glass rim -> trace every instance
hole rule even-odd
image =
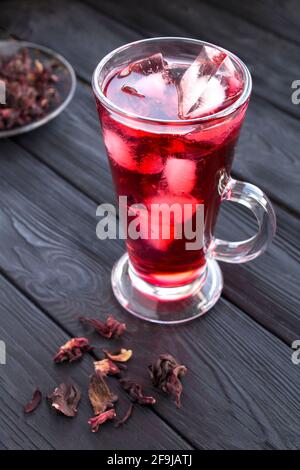
[[[243,105],[249,98],[252,88],[252,80],[250,72],[245,63],[234,54],[224,48],[209,42],[191,38],[171,36],[167,37],[160,37],[150,38],[134,41],[121,46],[115,49],[103,57],[96,67],[92,77],[92,86],[94,94],[105,107],[114,112],[124,117],[144,122],[160,124],[166,124],[179,125],[201,123],[225,117],[231,114]],[[106,97],[102,90],[98,80],[100,72],[103,68],[113,56],[133,46],[141,43],[163,41],[169,41],[168,40],[183,41],[205,45],[215,48],[227,54],[233,61],[239,65],[244,75],[244,86],[243,91],[239,98],[233,103],[218,112],[205,116],[189,119],[162,119],[144,116],[131,112],[125,110]]]

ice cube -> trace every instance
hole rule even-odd
[[[226,53],[222,52],[215,48],[210,46],[203,46],[202,50],[194,62],[188,68],[183,75],[177,86],[179,112],[179,116],[183,119],[197,117],[200,115],[206,114],[214,108],[220,106],[225,98],[225,93],[224,89],[217,79],[213,80],[219,68],[227,57]],[[207,92],[207,89],[210,83],[210,87]]]
[[[132,149],[129,143],[120,136],[114,132],[104,128],[103,133],[104,142],[108,153],[112,160],[119,165],[131,171],[136,171],[137,166]]]
[[[165,63],[163,57],[161,53],[158,53],[148,57],[140,60],[130,64],[130,71],[143,74],[144,75],[148,75],[159,72],[163,72],[165,67]]]
[[[167,161],[164,171],[164,175],[166,179],[169,191],[174,194],[180,194],[184,193],[189,194],[193,189],[195,184],[196,176],[196,162],[186,159],[182,159],[170,157]]]
[[[198,115],[207,115],[212,113],[225,102],[226,96],[225,89],[221,82],[215,77],[211,77],[209,81],[206,83],[205,87],[202,92],[201,97],[199,97],[197,104],[193,107],[189,113],[189,118],[195,118],[200,116]],[[205,79],[205,77],[202,78]]]
[[[159,155],[152,153],[148,153],[141,158],[138,167],[138,172],[142,174],[158,174],[162,172],[164,167],[162,157]]]
[[[169,209],[174,204],[179,204],[181,211],[177,212],[175,210],[173,215],[172,213],[171,221],[172,225],[181,224],[190,218],[190,214],[194,214],[197,208],[197,203],[202,203],[197,201],[197,199],[189,195],[175,195],[164,192],[166,193],[159,194],[150,198],[146,199],[146,205],[149,211],[152,204],[166,204]],[[191,205],[192,211],[185,211],[184,208],[185,203]]]
[[[131,214],[138,216],[140,221],[139,230],[144,240],[146,240],[154,249],[161,251],[165,251],[176,238],[176,227],[183,224],[187,220],[194,214],[197,208],[197,203],[202,203],[190,196],[173,196],[167,193],[164,193],[147,199],[145,202],[147,209],[140,208],[135,211],[134,207],[131,206]],[[165,218],[161,217],[156,217],[156,209],[153,208],[152,204],[164,204],[168,211],[170,210],[170,217],[168,217],[168,212]],[[179,211],[171,211],[172,204],[179,204]],[[190,204],[192,209],[188,211],[184,208],[185,204]],[[169,222],[169,228],[165,224]],[[181,233],[185,233],[183,229]]]
[[[160,155],[152,154],[148,153],[137,160],[135,157],[136,147],[129,141],[127,141],[115,132],[104,128],[103,134],[104,142],[108,153],[111,159],[116,163],[127,170],[142,174],[157,174],[162,172],[163,168],[163,162]]]
[[[171,243],[175,240],[176,234],[176,227],[183,224],[187,220],[195,213],[197,207],[197,203],[202,203],[190,196],[175,196],[167,193],[164,193],[147,199],[146,204],[147,210],[143,209],[139,209],[138,214],[141,223],[139,229],[142,236],[155,250],[165,251]],[[154,214],[155,209],[153,209],[152,204],[165,204],[170,210],[170,217],[166,217],[166,222],[170,221],[169,231],[163,226],[164,219],[160,216],[158,219]],[[171,207],[174,203],[179,205],[179,211],[171,211]],[[187,204],[191,205],[191,210],[187,211],[184,206]],[[171,236],[166,238],[166,234]]]
[[[164,97],[166,90],[167,85],[162,73],[158,72],[147,76],[143,77],[136,82],[135,86],[139,93],[143,94],[145,97],[155,99],[162,101]]]

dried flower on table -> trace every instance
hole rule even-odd
[[[51,61],[40,62],[39,60],[32,60],[28,48],[24,48],[8,58],[0,56],[0,80],[5,83],[6,91],[6,101],[5,105],[0,105],[0,130],[6,130],[25,125],[42,118],[55,106],[61,102],[61,98],[55,86],[59,79],[55,72],[58,63]]]
[[[126,423],[131,416],[133,411],[133,403],[130,403],[129,407],[126,412],[124,416],[116,422],[115,427],[119,427]]]
[[[76,416],[77,412],[77,408],[81,397],[81,393],[76,385],[63,383],[58,386],[48,398],[52,408],[56,410],[59,413],[65,415],[63,416],[72,417]]]
[[[131,358],[133,353],[132,350],[127,350],[123,348],[121,348],[121,350],[117,352],[113,353],[108,352],[110,351],[104,350],[103,351],[108,358],[113,361],[118,362],[126,362]]]
[[[116,375],[120,373],[120,369],[114,362],[109,359],[102,359],[104,360],[96,361],[94,362],[95,372],[100,371],[103,376],[110,375]]]
[[[71,363],[77,360],[82,357],[84,353],[89,351],[92,349],[87,338],[81,338],[73,338],[66,343],[65,345],[61,346],[58,352],[53,359],[55,363],[59,363],[67,361]]]
[[[36,410],[39,405],[40,405],[42,397],[42,395],[41,391],[37,388],[34,392],[32,398],[24,407],[24,412],[27,414],[31,413]]]
[[[122,379],[119,381],[124,390],[128,393],[132,400],[132,401],[136,402],[141,405],[154,405],[156,402],[155,398],[154,398],[150,396],[145,396],[143,393],[143,389],[141,385],[136,383],[131,380],[127,379]]]
[[[118,322],[112,315],[107,317],[106,322],[103,322],[97,319],[92,318],[80,317],[80,323],[86,323],[92,326],[98,334],[108,339],[120,337],[125,332],[126,328],[126,324]]]
[[[187,368],[183,365],[178,364],[176,360],[172,355],[168,354],[162,354],[157,361],[149,366],[149,371],[153,385],[159,388],[166,393],[171,395],[173,398],[177,407],[181,406],[180,400],[183,387],[180,379],[187,373]]]
[[[96,416],[89,419],[88,423],[91,427],[91,431],[94,432],[98,432],[100,426],[108,420],[112,420],[115,419],[116,415],[114,408],[112,408]]]
[[[102,374],[98,371],[93,374],[90,381],[89,388],[89,398],[93,408],[95,415],[101,414],[109,408],[112,408],[114,404],[119,398],[111,392]]]

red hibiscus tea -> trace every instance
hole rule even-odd
[[[189,283],[201,275],[206,265],[205,254],[210,245],[221,198],[229,176],[235,147],[247,105],[234,106],[241,96],[244,86],[242,69],[223,50],[204,44],[199,54],[192,57],[158,52],[111,69],[99,84],[107,100],[114,105],[114,110],[104,105],[96,98],[105,143],[118,196],[127,196],[128,207],[137,204],[143,204],[143,208],[138,211],[141,238],[126,240],[131,266],[138,276],[148,283],[163,287],[175,287]],[[179,239],[175,231],[189,221],[194,230],[198,230],[196,213],[198,205],[204,205],[204,226],[201,233],[202,241],[201,248],[187,250],[187,243],[192,241],[184,235]],[[168,221],[161,215],[154,220],[151,215],[153,205],[165,204],[169,207],[175,204],[182,210],[171,212]],[[163,233],[165,223],[169,224],[167,238]],[[128,224],[136,214],[131,211]],[[231,112],[225,113],[230,106]],[[143,224],[144,218],[149,222]]]

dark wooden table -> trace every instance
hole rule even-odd
[[[7,365],[0,365],[0,448],[7,449],[292,449],[300,447],[300,367],[291,362],[291,342],[300,338],[299,251],[299,123],[300,107],[291,102],[291,82],[300,78],[300,9],[297,0],[275,2],[271,0],[246,2],[236,0],[147,2],[110,1],[25,1],[8,0],[0,3],[0,36],[29,40],[51,47],[66,56],[75,67],[78,79],[77,93],[70,107],[52,123],[30,134],[0,142],[0,286],[0,340],[5,341],[7,349]],[[91,74],[99,59],[112,49],[124,43],[145,37],[167,35],[201,38],[221,45],[238,54],[248,65],[254,78],[254,91],[234,163],[233,176],[259,185],[272,199],[278,217],[278,229],[274,244],[264,256],[245,265],[223,265],[225,288],[221,299],[209,314],[201,319],[180,327],[159,327],[135,319],[120,308],[113,296],[110,285],[110,269],[125,248],[119,241],[100,242],[96,237],[96,208],[99,203],[115,201],[112,184],[90,87]],[[128,334],[114,345],[131,347],[135,354],[130,366],[132,376],[140,379],[152,393],[145,366],[160,352],[169,351],[190,368],[184,382],[183,406],[179,411],[168,398],[161,396],[153,410],[137,407],[132,418],[124,428],[118,429],[108,425],[95,435],[90,433],[87,423],[91,410],[85,393],[77,418],[71,421],[55,415],[45,402],[34,415],[24,417],[22,407],[38,384],[46,394],[62,381],[73,380],[84,390],[93,367],[93,359],[90,355],[72,366],[54,366],[52,355],[68,338],[86,333],[77,320],[81,314],[104,318],[108,312],[128,323]],[[250,235],[256,227],[248,213],[229,203],[222,211],[218,230],[220,235],[234,239]],[[100,347],[107,346],[108,342],[91,335],[92,341]]]

